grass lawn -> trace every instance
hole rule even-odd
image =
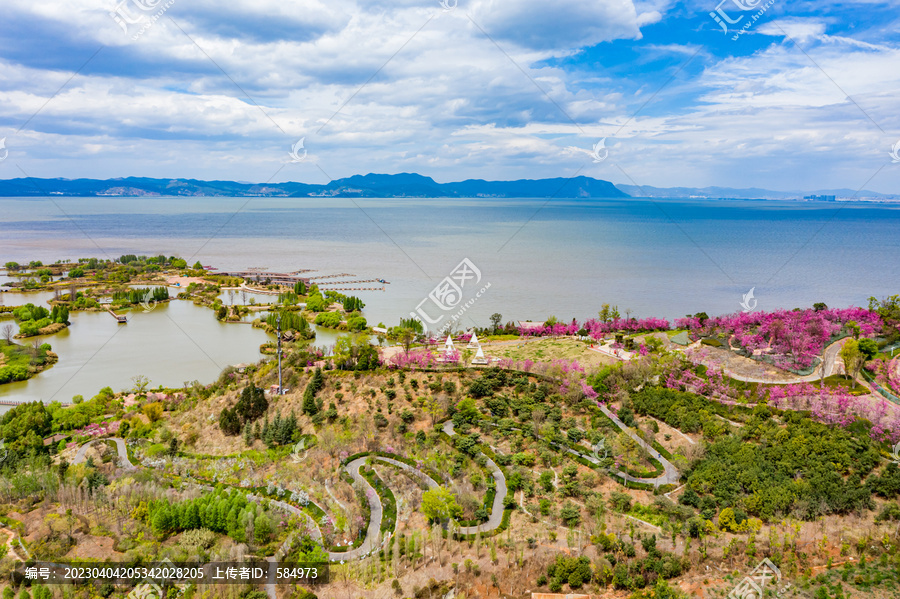
[[[513,344],[494,347],[485,347],[486,353],[495,356],[513,359],[518,361],[531,360],[535,362],[550,362],[557,359],[576,360],[583,366],[609,364],[616,363],[616,360],[589,349],[589,344],[569,338],[554,339],[550,338],[544,338],[537,341],[525,342],[518,345]]]
[[[835,374],[825,378],[824,383],[826,387],[833,388],[843,387],[848,390],[851,394],[858,395],[863,395],[869,393],[868,389],[854,380],[845,378],[844,375],[839,374]],[[818,386],[818,381],[816,381],[813,385]]]

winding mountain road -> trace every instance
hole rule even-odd
[[[677,484],[680,480],[681,476],[677,468],[648,443],[634,432],[631,428],[627,426],[611,411],[604,405],[598,402],[597,404],[601,411],[633,440],[650,454],[655,459],[663,465],[664,473],[658,477],[650,478],[646,478],[634,477],[624,472],[612,473],[611,474],[622,478],[631,482],[649,484],[656,486],[671,484]]]
[[[362,490],[368,502],[370,516],[363,541],[358,547],[344,551],[328,551],[328,561],[341,562],[360,559],[378,550],[382,541],[381,529],[384,516],[384,506],[377,492],[361,473],[361,469],[369,459],[396,467],[420,480],[430,489],[438,487],[440,483],[421,470],[403,461],[386,456],[364,455],[352,460],[342,468],[350,476],[353,486]],[[604,405],[597,403],[601,411],[640,446],[663,465],[664,473],[660,476],[652,478],[635,477],[623,472],[618,472],[608,469],[609,474],[630,482],[651,484],[656,486],[679,483],[680,473],[668,460],[627,426],[611,411]],[[475,526],[459,527],[458,532],[462,535],[484,534],[498,529],[503,521],[504,503],[508,488],[504,473],[496,463],[483,453],[479,453],[486,459],[486,466],[494,479],[495,491],[489,517],[486,521]],[[323,536],[317,522],[305,511],[286,502],[269,499],[271,504],[304,520],[309,534],[319,544],[323,544]],[[120,466],[129,470],[137,467],[129,461],[126,444],[122,438],[92,439],[80,447],[73,460],[75,464],[84,463],[88,447],[97,441],[109,440],[114,442],[118,453]],[[565,451],[600,467],[601,461],[595,456],[580,452],[568,446],[560,446]],[[446,421],[441,428],[451,438],[457,434],[452,421]],[[275,587],[273,582],[265,586],[270,599],[275,599]],[[257,496],[251,496],[255,499],[264,499]],[[282,547],[279,554],[287,550]]]
[[[108,437],[110,438],[96,439],[87,442],[79,448],[73,460],[73,464],[79,464],[85,461],[86,450],[94,443],[100,441],[113,441],[117,449],[119,466],[127,470],[131,470],[137,467],[129,461],[126,445],[124,439],[116,437]]]
[[[328,552],[329,560],[336,561],[354,560],[365,556],[380,545],[380,532],[383,516],[383,505],[376,491],[362,475],[359,470],[365,463],[368,456],[363,456],[352,460],[343,468],[352,478],[354,486],[359,486],[363,489],[368,501],[370,512],[370,517],[364,540],[359,547],[343,552]]]
[[[492,510],[488,520],[485,522],[476,526],[462,527],[459,530],[460,534],[466,535],[492,531],[499,527],[502,521],[503,515],[503,501],[507,494],[507,486],[504,474],[493,460],[481,453],[479,455],[484,456],[487,461],[486,465],[491,472],[495,482],[495,493],[492,506]],[[456,434],[454,428],[453,422],[449,420],[443,424],[443,431],[451,437]]]

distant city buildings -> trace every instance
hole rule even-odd
[[[831,202],[836,201],[836,195],[810,195],[808,196],[804,196],[804,200],[824,201]]]

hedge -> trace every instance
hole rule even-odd
[[[373,469],[368,470],[361,466],[360,472],[373,488],[381,499],[383,509],[382,520],[380,529],[382,533],[390,532],[394,530],[396,523],[397,513],[395,497],[389,487],[382,482]]]

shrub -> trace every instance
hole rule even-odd
[[[360,316],[350,318],[347,322],[349,330],[354,331],[360,331],[365,330],[367,326],[367,322],[365,318]]]
[[[581,441],[584,437],[584,433],[580,429],[574,428],[570,428],[567,432],[567,437],[569,441],[573,443],[577,443]]]
[[[147,418],[151,422],[155,422],[159,420],[162,416],[164,409],[164,405],[160,402],[152,402],[154,403],[149,403],[142,407],[142,411]]]
[[[620,491],[613,491],[610,496],[609,503],[613,510],[623,513],[628,512],[631,508],[631,497],[627,494]]]
[[[342,323],[341,314],[334,312],[322,312],[317,315],[314,322],[317,325],[329,328],[336,328]],[[365,324],[365,320],[363,318],[363,328]]]
[[[580,508],[572,503],[566,502],[560,511],[560,518],[568,527],[575,527],[580,523],[581,513]]]

